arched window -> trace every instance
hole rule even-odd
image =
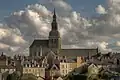
[[[38,52],[38,56],[40,56],[40,52]]]
[[[35,57],[37,53],[35,51],[34,55]]]
[[[55,39],[54,40],[53,38],[52,43],[55,43]]]

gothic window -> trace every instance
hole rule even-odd
[[[38,56],[40,56],[40,52],[39,51]]]
[[[52,43],[55,43],[55,40],[53,38]]]

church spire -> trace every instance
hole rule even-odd
[[[54,9],[53,20],[51,26],[52,24],[52,30],[58,30],[56,18],[58,18],[56,16],[56,12],[54,7]]]
[[[59,50],[61,46],[60,34],[58,30],[57,20],[56,17],[57,17],[56,14],[56,12],[54,8],[53,16],[53,20],[51,24],[51,31],[49,33],[49,47],[55,54],[59,53]]]
[[[56,20],[56,12],[54,7],[54,11],[53,20],[57,21]]]

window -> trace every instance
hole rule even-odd
[[[64,75],[64,70],[62,72]]]
[[[33,68],[33,72],[34,74],[34,70]]]
[[[29,69],[29,72],[31,72],[31,69]]]
[[[53,38],[53,43],[55,43],[55,40]]]
[[[66,67],[67,69],[67,64]]]
[[[39,51],[38,56],[40,56],[40,52]]]
[[[28,72],[28,69],[25,69],[25,72]]]
[[[36,56],[36,52],[35,51],[34,56]]]
[[[67,69],[66,72],[67,73],[68,73]]]
[[[62,68],[64,68],[64,65],[62,65]]]
[[[37,69],[35,69],[35,72],[37,72]]]
[[[41,69],[41,73],[43,70],[44,69]]]

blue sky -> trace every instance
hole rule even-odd
[[[4,18],[4,16],[9,16],[10,14],[11,13],[15,11],[18,11],[25,8],[27,5],[32,4],[38,3],[40,0],[9,0],[11,1],[5,0],[0,0],[0,20],[3,20]],[[66,2],[70,4],[74,10],[79,11],[77,12],[82,12],[80,13],[84,16],[88,15],[86,16],[94,16],[95,14],[94,10],[95,12],[95,7],[100,4],[104,6],[105,6],[106,0],[89,0],[89,3],[88,0],[66,0]]]

